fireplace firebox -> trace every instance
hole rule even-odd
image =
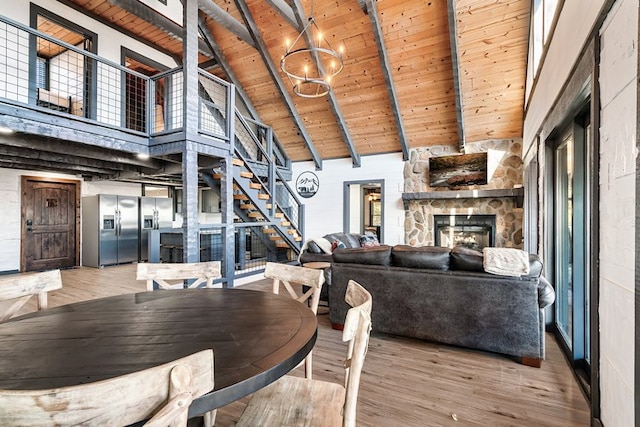
[[[471,249],[480,250],[488,246],[494,246],[495,234],[495,215],[434,215],[434,234],[435,246],[440,246],[452,248],[456,246],[463,246]]]

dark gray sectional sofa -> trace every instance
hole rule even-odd
[[[555,294],[552,287],[541,274],[542,264],[536,255],[530,255],[530,275],[522,277],[494,276],[483,271],[481,254],[464,248],[414,247],[400,245],[382,247],[336,249],[332,255],[331,280],[329,288],[330,318],[333,326],[339,328],[343,323],[348,307],[344,300],[347,283],[352,279],[364,286],[373,296],[372,322],[374,331],[422,339],[515,356],[527,365],[539,366],[545,355],[545,331],[544,308],[554,302]]]

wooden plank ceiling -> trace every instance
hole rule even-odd
[[[495,138],[517,138],[522,136],[523,110],[530,0],[313,0],[254,0],[199,0],[200,27],[202,33],[200,62],[214,57],[219,65],[208,70],[238,85],[242,96],[260,120],[271,127],[293,161],[350,158],[356,166],[361,155],[395,152],[407,153],[408,148],[439,145],[461,147],[463,143]],[[286,37],[293,40],[312,11],[317,23],[334,48],[342,43],[346,47],[345,68],[334,80],[332,95],[312,100],[295,96],[279,65]],[[153,44],[180,60],[182,56],[181,34],[174,24],[137,0],[60,0]]]

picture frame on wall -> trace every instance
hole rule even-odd
[[[429,158],[429,185],[432,187],[454,187],[474,185],[487,185],[487,152],[479,153],[454,155],[435,157]]]

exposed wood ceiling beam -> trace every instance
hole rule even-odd
[[[10,135],[0,135],[0,145],[3,151],[7,149],[6,147],[15,147],[24,148],[30,150],[38,150],[58,154],[67,155],[71,152],[77,157],[89,158],[107,160],[111,162],[143,168],[150,172],[164,169],[164,162],[156,159],[139,159],[134,153],[128,154],[120,151],[110,150],[85,144],[78,144],[71,142],[43,136],[37,136],[17,133]],[[80,150],[74,148],[82,146]]]
[[[182,26],[167,18],[163,15],[150,7],[137,0],[107,0],[112,4],[119,7],[156,27],[175,38],[175,39],[182,40],[184,31]],[[211,58],[212,53],[207,46],[202,40],[198,40],[198,44],[199,52]]]
[[[400,106],[393,78],[384,40],[384,36],[378,16],[375,0],[364,0],[366,7],[366,12],[370,19],[384,78],[394,118],[398,132],[399,139],[403,155],[405,161],[409,159],[409,146],[404,124],[402,119]]]
[[[122,163],[79,157],[65,153],[55,153],[27,148],[3,146],[0,149],[3,160],[9,158],[20,158],[25,159],[25,162],[38,161],[49,163],[55,163],[73,168],[79,167],[95,171],[99,170],[102,173],[112,173],[129,169],[135,169],[136,167]]]
[[[464,120],[462,100],[462,93],[460,79],[459,54],[458,51],[458,36],[455,0],[447,0],[449,30],[449,34],[451,49],[451,54],[453,69],[453,73],[455,100],[459,142],[459,149],[463,154],[465,150],[466,138],[464,128]]]
[[[216,65],[222,68],[222,69],[231,83],[235,85],[237,95],[239,96],[251,115],[252,119],[264,125],[264,123],[259,114],[230,65],[215,38],[207,26],[205,19],[200,14],[199,19],[199,29],[205,40],[214,54],[217,61]],[[274,142],[279,146],[284,151],[274,132],[273,135]]]
[[[83,8],[69,0],[57,0],[68,7],[78,11],[96,21],[99,22],[108,27],[113,28],[120,32],[124,35],[138,41],[143,44],[147,45],[172,58],[178,63],[180,63],[180,59],[176,57],[175,53],[172,52],[163,47],[153,43],[150,41],[143,38],[139,35],[119,26],[97,14],[92,12],[87,9]],[[201,52],[205,55],[210,56],[207,52]]]
[[[330,88],[328,95],[327,93],[330,107],[336,119],[338,127],[344,142],[347,146],[349,152],[352,159],[352,163],[354,167],[361,167],[361,161],[360,156],[357,152],[338,102],[332,88]],[[304,28],[308,19],[304,14],[300,0],[289,0],[299,28]],[[313,56],[317,67],[322,75],[325,75],[325,70],[316,52]],[[307,46],[312,46],[314,42],[308,32],[304,32]]]
[[[238,8],[241,12],[248,28],[258,47],[258,51],[274,81],[287,108],[300,132],[300,134],[310,153],[315,164],[316,169],[322,170],[322,160],[318,153],[304,124],[282,79],[272,59],[269,54],[265,43],[249,9],[248,6],[244,0],[234,0]]]
[[[255,43],[246,27],[242,23],[238,22],[235,18],[211,0],[198,0],[199,8],[221,25],[231,32],[246,43],[255,48],[256,48]]]
[[[304,25],[300,26],[296,18],[293,8],[283,0],[266,0],[267,3],[277,12],[293,27],[300,31],[304,28]]]
[[[216,57],[219,65],[220,65],[230,82],[235,85],[236,91],[255,119],[260,120],[258,112],[254,107],[236,75],[233,70],[210,30],[208,28],[205,20],[200,14],[199,19],[199,28],[201,33]]]
[[[2,156],[0,159],[0,167],[5,168],[33,170],[49,171],[53,171],[61,173],[88,175],[94,176],[95,175],[109,179],[115,179],[116,175],[113,171],[82,165],[75,165],[62,162],[48,161],[41,159],[31,159],[19,156]]]

